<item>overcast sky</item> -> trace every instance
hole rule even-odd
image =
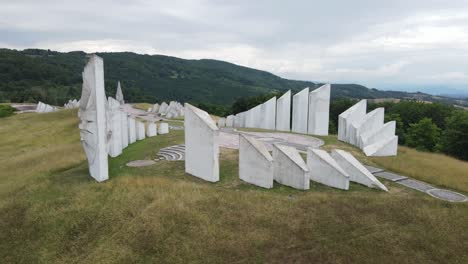
[[[62,51],[83,50],[87,52],[102,51],[129,51],[148,54],[161,54],[193,59],[208,58],[223,60],[250,67],[266,70],[286,78],[339,83],[356,83],[383,89],[421,89],[429,84],[439,87],[456,88],[468,92],[468,0],[339,0],[318,1],[314,0],[283,1],[277,0],[222,1],[206,0],[161,1],[133,0],[82,0],[78,1],[32,0],[0,0],[0,47],[21,49],[34,47]]]

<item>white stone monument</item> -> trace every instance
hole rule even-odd
[[[361,143],[361,148],[364,148],[368,146],[376,143],[382,140],[383,139],[390,138],[394,136],[395,136],[396,128],[396,123],[395,121],[391,121],[386,123],[379,129],[372,131],[365,132],[360,135],[361,139],[360,141]]]
[[[142,122],[138,120],[136,120],[135,125],[136,134],[136,138],[137,140],[141,140],[145,139],[145,124]]]
[[[186,102],[185,107],[185,172],[194,176],[210,182],[215,182],[219,181],[219,130],[215,123],[211,118],[208,113],[191,105]]]
[[[252,137],[247,136],[244,134],[239,134],[239,178],[242,180],[251,184],[265,188],[273,188],[273,159],[266,147],[262,142]]]
[[[317,149],[308,148],[307,153],[307,164],[310,171],[310,179],[313,181],[332,187],[345,190],[349,190],[349,176],[338,164],[327,152],[323,150]]]
[[[116,95],[116,99],[121,105],[125,104],[124,97],[123,95],[121,86],[120,81],[118,81]]]
[[[168,123],[160,123],[158,127],[158,134],[162,135],[163,134],[168,134],[169,132],[169,127]]]
[[[109,176],[108,171],[107,135],[106,120],[106,97],[104,87],[104,67],[102,58],[92,54],[83,70],[83,82],[79,113],[80,121],[79,127],[81,140],[88,162],[90,175],[99,182],[107,180]]]
[[[219,118],[218,121],[218,127],[222,128],[220,127],[225,127],[226,125],[226,118]]]
[[[318,88],[309,93],[308,134],[328,136],[329,122],[330,98],[331,84],[326,84]]]
[[[293,104],[292,127],[293,132],[306,134],[308,131],[308,107],[309,91],[308,87],[293,96]]]
[[[136,142],[136,121],[133,117],[129,117],[128,120],[128,134],[129,144]]]
[[[367,104],[367,100],[363,99],[339,115],[338,126],[338,140],[347,142],[351,144],[350,134],[351,126],[356,123],[364,119],[366,114]]]
[[[355,146],[362,148],[362,139],[361,135],[366,134],[364,133],[372,134],[381,129],[384,124],[384,108],[378,108],[365,115],[364,119],[355,126],[356,136]]]
[[[275,144],[273,146],[273,158],[274,176],[274,180],[281,184],[289,186],[297,189],[304,190],[308,190],[310,186],[309,170],[303,159],[295,148],[283,145]]]
[[[283,131],[290,131],[291,106],[291,92],[290,90],[284,94],[277,100],[276,119],[276,130]]]
[[[336,149],[331,151],[331,156],[338,164],[349,176],[349,180],[366,186],[372,188],[377,188],[385,191],[389,191],[369,170],[365,167],[352,155],[348,152],[341,150]]]
[[[120,113],[121,115],[121,129],[122,127],[121,133],[122,147],[123,149],[127,147],[128,147],[129,143],[128,126],[128,114],[121,109]]]
[[[230,115],[226,117],[226,127],[233,127],[234,121],[234,116],[232,115]]]
[[[393,136],[391,137],[382,139],[382,140],[378,142],[368,146],[363,149],[364,153],[368,156],[395,156],[397,155],[398,143],[398,136]]]
[[[119,156],[122,152],[123,147],[122,146],[122,124],[120,106],[120,102],[115,99],[109,96],[108,100],[107,123],[110,129],[110,137],[108,140],[108,148],[110,157],[115,157]]]
[[[262,105],[263,107],[263,126],[261,126],[265,129],[274,130],[276,129],[276,97],[273,97],[266,102]]]
[[[156,122],[147,122],[147,126],[146,133],[147,137],[153,137],[157,135],[157,127],[155,123]]]
[[[159,110],[159,114],[165,114],[168,107],[167,103],[165,102],[164,102],[160,105]]]

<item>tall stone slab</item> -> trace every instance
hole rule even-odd
[[[290,131],[291,109],[291,92],[290,90],[284,94],[277,100],[276,115],[276,130],[283,131]]]
[[[128,147],[129,143],[128,126],[128,114],[121,109],[120,114],[121,112],[121,129],[122,127],[121,133],[122,147],[123,149],[127,147]]]
[[[367,157],[368,156],[395,156],[397,155],[398,143],[398,136],[393,136],[389,138],[385,138],[380,141],[366,147],[363,150]]]
[[[185,105],[185,172],[202,179],[211,182],[215,182],[219,181],[219,132],[218,128],[207,112],[206,112],[187,103]]]
[[[157,135],[157,127],[155,123],[156,122],[147,122],[146,136],[149,137],[153,137]]]
[[[293,96],[293,104],[292,127],[292,132],[307,134],[308,130],[308,107],[309,91],[308,87]]]
[[[351,126],[361,120],[363,120],[366,114],[367,104],[367,100],[363,99],[339,115],[338,120],[338,140],[347,142],[351,144],[350,134]]]
[[[356,130],[356,143],[355,145],[361,148],[362,148],[362,139],[361,135],[368,134],[372,134],[381,129],[384,124],[384,108],[382,107],[383,108],[378,108],[374,110],[367,114],[362,122],[357,125]]]
[[[91,55],[86,65],[82,74],[83,78],[82,95],[81,95],[79,112],[80,122],[79,127],[81,140],[88,162],[90,175],[97,181],[100,182],[107,180],[109,176],[108,171],[107,135],[106,112],[106,97],[104,87],[104,68],[103,59],[95,55]]]
[[[275,130],[276,128],[276,97],[273,97],[263,104],[262,113],[263,111],[263,128],[266,129],[271,130]]]
[[[160,105],[157,103],[153,105],[152,110],[153,113],[158,113],[159,111]]]
[[[266,147],[262,142],[252,137],[247,136],[244,134],[240,134],[239,139],[239,178],[244,181],[251,184],[265,188],[273,188],[273,159]]]
[[[158,134],[162,135],[163,134],[168,134],[169,132],[169,127],[168,123],[160,123],[158,127]]]
[[[108,101],[107,123],[110,130],[110,137],[108,140],[108,152],[111,157],[115,157],[119,156],[122,152],[123,147],[122,146],[122,124],[120,106],[120,102],[113,98],[109,96]]]
[[[323,150],[317,149],[308,148],[307,153],[307,164],[310,171],[310,179],[313,181],[332,187],[345,190],[349,190],[349,176],[338,164],[327,152]]]
[[[228,117],[227,115],[226,122],[226,127],[233,127],[234,123],[234,117],[233,115],[229,115]]]
[[[138,120],[136,120],[135,124],[136,134],[136,138],[137,140],[141,140],[145,139],[145,124],[142,122]]]
[[[129,117],[128,120],[128,138],[129,144],[136,142],[136,121],[133,117]]]
[[[385,123],[381,128],[373,131],[365,132],[360,135],[361,139],[360,141],[361,143],[361,148],[364,148],[380,141],[383,139],[388,138],[395,136],[396,128],[396,123],[395,121],[392,121]]]
[[[159,110],[159,114],[166,114],[166,111],[168,107],[168,104],[165,102],[164,102],[160,105]]]
[[[307,166],[297,150],[294,148],[289,146],[274,144],[273,147],[273,160],[274,180],[281,184],[289,186],[298,189],[302,190],[306,190],[310,189],[310,185],[309,170]]]
[[[225,127],[226,125],[226,118],[219,118],[218,121],[218,127],[222,128],[220,127]]]
[[[309,93],[308,124],[308,134],[317,135],[328,135],[329,123],[330,98],[331,86],[330,84],[326,84]]]
[[[122,90],[121,86],[120,81],[118,81],[116,95],[116,99],[122,106],[125,103],[124,98],[122,91]]]
[[[349,176],[349,180],[366,186],[371,188],[375,188],[383,190],[388,191],[385,185],[384,185],[365,167],[352,155],[348,152],[343,150],[336,149],[331,151],[331,156],[338,164]]]

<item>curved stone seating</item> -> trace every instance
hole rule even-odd
[[[160,149],[160,150],[158,153],[159,156],[163,157],[163,159],[171,161],[184,160],[185,158],[185,145],[176,145],[169,147]]]
[[[366,147],[363,150],[367,157],[368,156],[396,156],[397,154],[398,142],[398,136],[392,136],[392,137],[384,139],[380,141]]]
[[[366,114],[367,100],[363,99],[339,115],[338,122],[338,139],[346,142],[351,143],[350,134],[349,136],[351,127],[354,123],[358,122],[364,118]]]

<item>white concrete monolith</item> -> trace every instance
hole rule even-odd
[[[294,132],[306,134],[308,129],[308,107],[309,91],[308,87],[293,96],[293,104],[292,127],[292,131]]]
[[[379,180],[350,153],[343,150],[336,149],[331,151],[331,156],[338,164],[349,176],[349,180],[366,186],[372,188],[376,188],[381,189],[385,191],[389,191]]]
[[[276,117],[276,130],[283,131],[290,131],[291,109],[291,92],[290,90],[284,94],[277,100]]]
[[[136,138],[137,140],[141,140],[145,139],[145,124],[142,122],[138,120],[136,120],[135,124],[136,134]]]
[[[273,159],[266,147],[262,142],[252,137],[247,136],[244,134],[239,134],[239,178],[242,180],[251,184],[265,188],[273,188]]]
[[[339,115],[338,126],[338,140],[347,142],[351,144],[350,134],[351,126],[356,123],[364,119],[365,115],[366,115],[367,101],[363,99]]]
[[[123,94],[120,82],[119,80],[118,82],[116,94],[116,99],[122,106],[125,103]]]
[[[128,138],[129,144],[136,142],[136,122],[134,118],[133,117],[129,117],[128,120]]]
[[[169,127],[168,123],[160,123],[158,127],[158,134],[168,134],[169,132]]]
[[[80,123],[79,125],[81,141],[88,161],[90,175],[99,182],[107,180],[109,176],[108,173],[107,133],[106,114],[106,97],[104,87],[104,66],[102,58],[92,54],[86,65],[82,74],[83,78],[82,93],[80,101],[80,107],[79,111]]]
[[[398,136],[394,136],[387,138],[383,138],[383,139],[375,143],[364,148],[363,150],[367,157],[368,156],[395,156],[397,155],[398,143]]]
[[[310,186],[309,170],[307,166],[297,150],[294,148],[289,146],[274,144],[273,147],[273,158],[274,176],[274,180],[281,184],[289,186],[297,189],[304,190],[308,190]]]
[[[276,97],[273,97],[263,104],[262,105],[262,111],[263,115],[262,119],[262,128],[271,130],[275,130],[276,128]]]
[[[146,136],[149,137],[153,137],[157,135],[157,127],[155,123],[153,122],[147,122]]]
[[[307,164],[310,171],[310,179],[313,181],[332,187],[345,190],[349,190],[349,176],[338,164],[327,152],[323,150],[317,149],[308,148],[307,153]]]
[[[208,113],[187,103],[185,105],[185,120],[184,124],[185,128],[185,172],[194,176],[210,182],[215,182],[219,181],[219,130],[215,123],[211,118]]]
[[[110,137],[108,140],[108,150],[110,157],[115,157],[119,156],[122,152],[123,147],[122,146],[122,124],[120,106],[120,102],[115,99],[109,96],[108,100],[107,123],[110,129]]]
[[[226,124],[225,122],[226,127],[233,127],[234,123],[234,116],[232,115],[230,115],[226,117]]]
[[[319,88],[309,93],[308,124],[308,134],[317,135],[328,135],[329,123],[330,97],[331,85],[329,84],[325,84]]]

